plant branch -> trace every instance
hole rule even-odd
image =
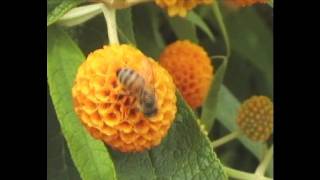
[[[262,176],[264,175],[267,168],[273,156],[273,144],[266,153],[264,158],[261,162],[257,168],[255,172],[255,174]]]
[[[269,0],[268,4],[273,8],[273,3],[274,1],[273,0]]]
[[[224,169],[228,176],[234,178],[244,180],[271,180],[273,179],[267,177],[261,176],[263,177],[257,177],[257,175],[255,174],[250,173],[238,170],[228,167],[224,166]]]
[[[217,140],[213,141],[212,145],[214,149],[215,148],[216,148],[226,143],[239,137],[241,134],[240,130],[237,130]]]

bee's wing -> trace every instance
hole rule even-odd
[[[154,78],[153,66],[149,59],[143,59],[141,62],[141,63],[139,67],[138,72],[145,80],[145,85],[150,88],[153,89]]]

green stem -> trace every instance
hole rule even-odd
[[[268,4],[273,8],[273,0],[269,0]]]
[[[244,180],[271,180],[273,179],[267,177],[261,176],[263,177],[257,177],[257,175],[250,173],[242,171],[237,170],[229,167],[224,166],[224,169],[228,176],[234,178]]]
[[[228,142],[230,142],[230,141],[235,139],[241,135],[241,133],[238,129],[237,131],[235,131],[217,140],[213,141],[212,145],[214,149],[215,148],[216,148]]]
[[[213,12],[217,20],[218,24],[221,29],[224,40],[226,47],[226,55],[229,59],[231,53],[229,37],[226,29],[225,23],[224,23],[223,19],[219,6],[218,1],[216,1],[212,7],[213,7]]]
[[[215,59],[220,59],[227,60],[228,57],[224,55],[213,55],[215,56],[211,56],[210,58]]]
[[[104,5],[102,8],[103,13],[107,22],[107,30],[108,32],[109,44],[119,44],[118,36],[117,31],[116,14],[116,10],[114,8],[110,8]]]
[[[264,159],[262,160],[260,164],[257,168],[255,172],[255,174],[263,176],[264,175],[267,168],[270,162],[273,157],[273,144],[269,149],[265,155]]]

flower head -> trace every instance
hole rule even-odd
[[[157,0],[155,1],[158,6],[162,8],[167,9],[169,16],[174,16],[178,15],[182,17],[185,17],[188,11],[192,9],[198,5],[205,4],[211,4],[212,2],[212,0]]]
[[[266,3],[269,1],[267,0],[225,0],[225,3],[230,6],[233,7],[237,8],[238,7],[242,7],[251,6],[255,4],[262,3]]]
[[[160,63],[163,67],[167,69],[172,76],[177,87],[180,91],[187,102],[192,108],[200,107],[207,95],[211,83],[213,79],[213,73],[214,67],[211,65],[210,60],[205,50],[201,47],[189,41],[185,40],[186,41],[177,41],[166,47],[166,48],[162,53],[160,57]]]
[[[237,123],[241,130],[246,136],[252,140],[257,141],[265,141],[269,138],[272,133],[273,129],[273,104],[269,98],[265,96],[253,96],[247,100],[241,105],[237,118]]]
[[[167,133],[175,117],[176,110],[176,104],[175,87],[172,79],[168,72],[150,58],[147,57],[137,49],[129,45],[108,45],[91,53],[79,68],[74,83],[72,90],[75,111],[82,123],[92,136],[103,141],[113,148],[123,152],[139,152],[152,147],[158,145]],[[138,73],[147,72],[153,72],[148,75],[153,77],[149,85],[154,87],[154,92],[158,109],[157,113],[151,117],[146,116],[137,108],[138,98],[128,91],[119,80],[117,73],[120,68],[130,68]],[[145,69],[142,68],[146,63],[150,65]]]

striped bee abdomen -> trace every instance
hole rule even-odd
[[[149,87],[146,86],[144,78],[142,76],[132,69],[126,68],[122,68],[117,71],[117,77],[120,82],[124,87],[127,90],[131,93],[137,98],[140,110],[144,113],[145,116],[149,117],[153,116],[158,113],[156,112],[158,111],[157,107],[156,98],[154,92],[154,90]]]
[[[138,73],[131,69],[127,68],[122,68],[117,71],[117,76],[120,82],[127,90],[132,91],[136,91],[140,89],[144,88],[144,78],[138,74]]]

